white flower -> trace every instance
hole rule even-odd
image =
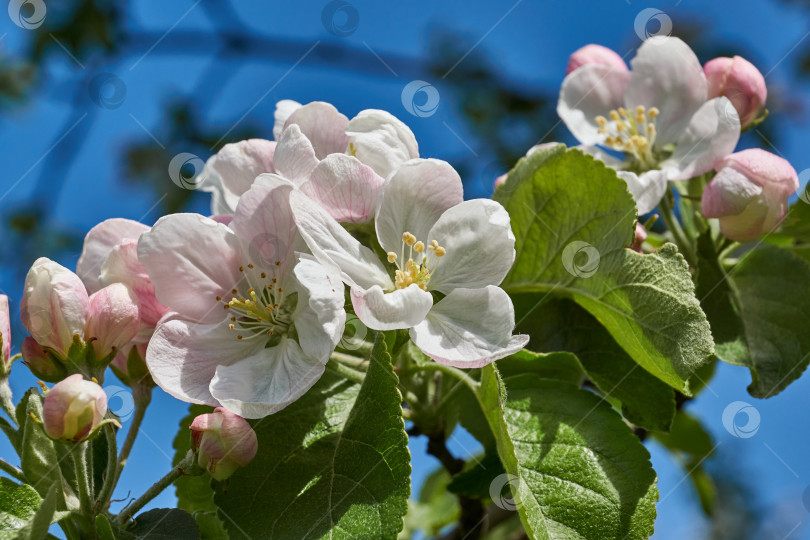
[[[375,218],[377,237],[388,257],[385,264],[370,249],[362,245],[308,198],[297,192],[291,193],[290,204],[300,231],[313,253],[322,263],[336,265],[351,288],[351,299],[357,316],[370,328],[378,330],[410,329],[410,337],[420,349],[439,363],[462,367],[479,367],[520,350],[528,342],[528,336],[514,336],[514,310],[509,296],[498,286],[510,269],[515,259],[514,240],[507,211],[497,202],[482,199],[463,201],[462,184],[457,172],[446,162],[430,159],[415,159],[404,163],[386,181]]]
[[[158,324],[147,351],[147,363],[155,382],[172,395],[187,402],[220,405],[241,416],[256,419],[280,410],[305,393],[318,380],[343,331],[345,320],[343,285],[339,275],[298,253],[305,250],[290,211],[288,197],[295,188],[291,183],[272,175],[261,176],[241,198],[230,226],[196,214],[175,214],[160,219],[139,241],[138,254],[153,281],[158,300],[173,310]]]
[[[717,160],[731,153],[736,145],[740,131],[739,117],[731,102],[724,96],[707,101],[707,81],[700,63],[691,49],[680,39],[672,37],[657,37],[644,42],[631,63],[632,71],[621,70],[598,64],[587,64],[571,72],[563,81],[557,110],[559,115],[576,138],[594,155],[618,171],[636,200],[640,215],[649,212],[657,205],[666,190],[667,181],[688,179],[711,170]],[[618,159],[599,149],[597,145],[622,154],[624,159]]]

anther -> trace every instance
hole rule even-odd
[[[424,251],[425,247],[424,243],[421,241],[419,241],[414,244],[413,248],[417,253],[421,253]]]
[[[387,255],[387,259],[389,263],[393,263],[396,261],[397,257],[396,253],[392,252],[388,252]]]

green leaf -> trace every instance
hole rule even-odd
[[[810,243],[810,205],[800,198],[790,206],[784,221],[777,232],[777,234],[791,237],[798,241],[806,243]],[[806,186],[803,196],[806,200],[810,200],[810,187]]]
[[[24,540],[44,540],[48,535],[48,531],[53,520],[56,511],[57,493],[56,488],[52,486],[46,497],[42,501],[38,509],[35,514],[27,524],[19,532],[17,538]]]
[[[622,413],[632,424],[651,430],[667,431],[675,414],[675,394],[673,389],[643,369],[620,347],[606,330],[597,320],[574,302],[562,299],[546,299],[542,301],[535,294],[514,296],[517,318],[521,321],[516,330],[531,335],[529,346],[535,350],[565,350],[574,353],[585,370],[590,380],[606,395],[621,402]],[[510,374],[501,369],[503,361],[498,361],[498,368],[505,377]]]
[[[153,509],[142,513],[135,517],[133,525],[127,529],[126,533],[138,539],[161,540],[200,540],[200,534],[196,523],[193,517],[185,511],[174,508],[162,508],[160,509]]]
[[[0,417],[0,430],[6,435],[15,451],[19,454],[20,450],[19,446],[20,442],[20,432],[9,421],[2,417]]]
[[[810,360],[810,333],[807,322],[810,315],[810,292],[807,287],[810,282],[810,263],[782,248],[764,244],[744,255],[730,275],[731,288],[736,297],[744,329],[743,335],[734,340],[718,344],[718,356],[728,363],[745,366],[751,370],[752,382],[748,389],[751,395],[758,398],[767,398],[779,393],[802,374]]]
[[[448,490],[456,494],[472,498],[485,499],[490,499],[490,488],[494,480],[500,475],[505,473],[503,466],[497,454],[485,454],[484,456],[467,461],[463,470],[457,474],[453,476],[452,480],[448,486]]]
[[[584,370],[577,356],[568,352],[551,352],[544,354],[525,350],[498,361],[496,366],[503,377],[507,377],[524,373],[533,373],[542,378],[562,380],[578,386],[584,381]]]
[[[698,237],[697,246],[698,263],[696,275],[696,294],[710,323],[715,343],[718,344],[736,339],[742,332],[742,323],[735,307],[733,293],[726,273],[721,267],[718,260],[718,254],[709,229]]]
[[[658,496],[655,474],[649,462],[649,453],[616,412],[598,396],[565,382],[538,378],[535,374],[511,376],[503,384],[495,367],[491,365],[483,368],[481,398],[498,438],[500,457],[508,474],[503,483],[510,486],[515,505],[530,538],[647,538],[652,534]]]
[[[11,540],[17,537],[18,532],[25,527],[36,514],[42,500],[37,492],[30,485],[21,485],[5,477],[0,477],[0,540]]]
[[[52,486],[56,487],[58,506],[59,510],[65,510],[62,477],[59,462],[59,456],[53,442],[45,433],[41,421],[43,416],[42,407],[42,396],[33,388],[27,392],[23,402],[25,406],[22,443],[21,467],[27,480],[42,497],[46,497]],[[18,419],[20,414],[18,405]]]
[[[559,147],[524,159],[509,173],[506,184],[496,191],[494,198],[508,210],[516,240],[516,262],[501,286],[510,294],[525,293],[552,294],[571,298],[590,312],[607,329],[618,344],[643,368],[676,389],[689,394],[689,376],[714,353],[709,325],[694,294],[694,286],[685,261],[673,245],[667,244],[654,254],[643,255],[627,249],[633,238],[637,209],[624,181],[601,162],[575,149],[564,151]]]
[[[402,527],[409,494],[410,459],[401,411],[401,396],[383,335],[379,334],[372,349],[369,367],[362,385],[343,379],[328,370],[308,393],[284,410],[253,423],[259,442],[258,453],[250,465],[238,471],[227,484],[217,484],[215,499],[232,538],[262,537],[308,539],[328,537],[395,538]]]

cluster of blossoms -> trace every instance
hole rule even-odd
[[[617,53],[600,45],[587,45],[571,55],[560,93],[558,113],[571,132],[582,144],[581,149],[615,169],[635,198],[640,215],[652,211],[662,199],[670,182],[690,179],[717,171],[703,193],[702,210],[706,218],[719,218],[720,229],[726,237],[738,241],[749,241],[774,230],[786,215],[788,197],[799,189],[797,173],[787,161],[764,150],[744,150],[733,154],[741,132],[762,122],[767,93],[764,77],[751,63],[741,57],[712,59],[702,67],[693,51],[679,38],[658,36],[644,42],[631,62],[632,71]]]
[[[190,425],[197,464],[217,479],[226,478],[256,454],[256,436],[244,418],[260,418],[278,411],[302,396],[319,379],[343,336],[348,309],[372,331],[407,331],[413,343],[434,361],[457,367],[479,367],[523,349],[529,337],[514,334],[514,308],[508,295],[498,286],[515,262],[515,241],[506,210],[492,200],[464,200],[461,178],[447,162],[420,158],[415,137],[406,125],[385,111],[365,110],[350,120],[327,103],[278,102],[273,141],[254,139],[228,144],[207,161],[198,184],[212,195],[212,215],[176,214],[163,217],[152,227],[124,219],[107,219],[88,233],[75,273],[48,259],[38,259],[28,273],[21,307],[23,323],[30,334],[21,347],[24,361],[38,377],[57,384],[46,394],[43,421],[48,435],[71,443],[85,440],[110,418],[101,386],[107,365],[132,389],[157,385],[177,399],[217,407],[212,414],[200,416]],[[7,329],[2,332],[2,346],[8,351]]]

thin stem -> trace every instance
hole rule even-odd
[[[126,463],[140,429],[141,424],[144,418],[146,410],[151,400],[151,388],[138,385],[133,390],[135,407],[131,423],[128,432],[117,459],[117,466],[113,486],[116,485]]]
[[[13,402],[11,389],[8,382],[8,378],[6,377],[0,379],[0,405],[9,417],[15,427],[18,426],[16,415],[16,409]]]
[[[0,458],[0,469],[22,483],[26,483],[26,480],[23,471]]]
[[[86,441],[78,443],[72,445],[70,450],[73,458],[79,495],[80,505],[82,513],[85,517],[90,517],[92,510],[90,484],[87,460],[87,452],[88,444]]]
[[[362,358],[347,354],[334,351],[330,358],[338,362],[346,365],[355,369],[367,367],[369,361],[365,358]]]
[[[112,424],[108,424],[103,427],[105,433],[108,449],[107,468],[103,484],[95,505],[94,511],[103,511],[106,507],[113,493],[118,476],[118,472],[119,466],[118,461],[117,444],[115,430]]]
[[[194,458],[193,452],[189,451],[185,458],[179,463],[167,474],[153,485],[142,495],[126,507],[117,517],[115,521],[119,526],[124,524],[137,512],[169,486],[178,478],[184,474],[184,469],[192,465]]]
[[[422,371],[439,371],[451,375],[462,382],[469,387],[472,392],[477,395],[481,385],[464,372],[457,368],[436,363],[426,363],[428,364],[412,365],[406,370],[401,371],[401,375],[407,375],[408,373]]]
[[[668,188],[668,192],[663,198],[659,207],[661,211],[661,215],[668,229],[672,234],[681,251],[691,266],[696,266],[691,244],[677,219],[674,215],[672,206],[670,204],[670,197],[674,198],[672,194],[671,188]]]
[[[727,239],[727,243],[724,243],[720,248],[720,252],[718,255],[718,259],[722,264],[733,251],[740,247],[740,243],[733,241]],[[734,259],[734,263],[736,264],[736,259]]]
[[[354,382],[362,384],[365,378],[364,374],[340,363],[335,361],[331,361],[327,363],[326,368],[336,374],[344,377]]]

